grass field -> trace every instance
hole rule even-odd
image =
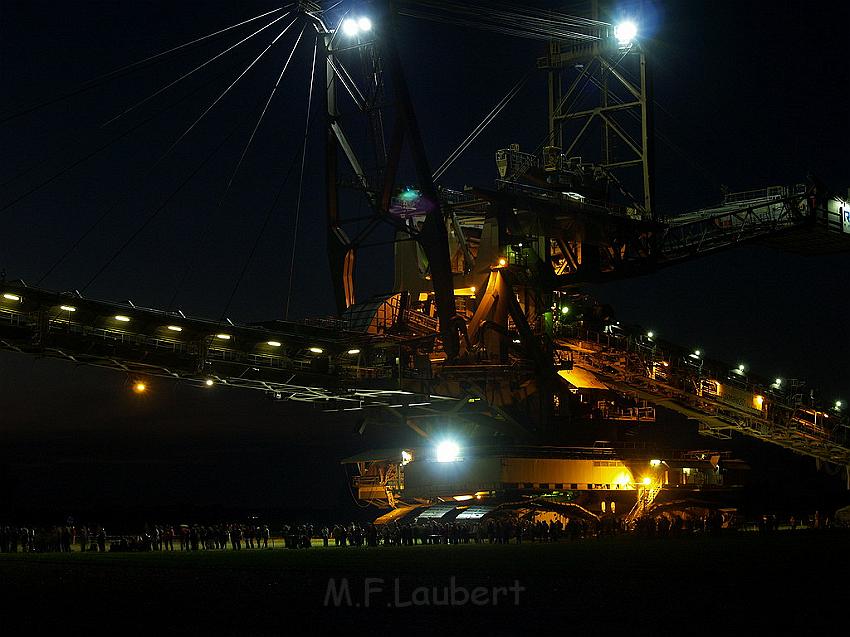
[[[749,533],[714,538],[660,539],[621,537],[550,544],[432,546],[180,553],[0,555],[0,634],[156,634],[329,634],[358,634],[393,629],[402,634],[516,635],[542,632],[557,636],[580,630],[589,634],[746,634],[769,630],[775,634],[844,634],[850,607],[850,534],[797,531],[764,537]],[[440,605],[453,576],[456,602],[478,589],[476,604]],[[343,605],[325,604],[331,578]],[[517,581],[522,590],[498,592],[493,605],[493,587],[513,587]],[[349,597],[342,594],[347,577]]]

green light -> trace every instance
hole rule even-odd
[[[421,196],[419,192],[412,188],[406,188],[400,195],[400,199],[406,202],[411,202],[417,200]]]

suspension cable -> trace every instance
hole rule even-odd
[[[272,214],[278,203],[283,193],[285,187],[300,155],[297,151],[293,156],[285,174],[279,185],[274,198],[271,204],[267,210],[263,225],[257,235],[247,258],[236,282],[232,289],[227,302],[219,318],[219,324],[223,321],[226,314],[233,300],[244,277],[268,225]],[[308,110],[307,117],[307,121],[310,122],[310,111]]]
[[[501,112],[507,105],[519,92],[532,73],[528,72],[518,81],[473,130],[436,170],[432,176],[433,181],[437,181],[444,173],[474,141],[480,134]]]
[[[306,23],[302,28],[271,91],[267,100],[249,138],[244,147],[240,157],[229,178],[227,185],[216,206],[217,210],[221,209],[230,191],[235,178],[243,162],[259,128],[267,112],[269,106],[287,70],[306,28]],[[168,309],[171,309],[191,270],[191,262],[187,266],[168,304]],[[208,215],[207,221],[201,235],[200,244],[203,245],[210,229],[212,216]]]
[[[234,134],[238,127],[238,122],[222,140],[204,159],[170,194],[153,212],[149,214],[145,220],[96,272],[83,287],[80,291],[85,292],[99,277],[124,251],[148,226],[182,189],[190,181],[198,174],[201,170]]]
[[[291,261],[289,275],[289,279],[284,318],[288,321],[296,252],[299,222],[303,188],[303,180],[307,145],[310,122],[311,109],[318,43],[318,38],[317,36],[314,46],[309,88],[308,95],[307,112],[301,158],[301,167],[293,236]]]
[[[75,168],[129,135],[154,119],[173,108],[202,89],[208,86],[246,58],[242,57],[225,71],[214,76],[210,81],[206,82],[156,113],[139,122],[122,133],[97,147],[88,153],[62,168],[57,172],[31,187],[19,196],[0,206],[0,213],[2,213],[69,172]],[[170,151],[158,159],[154,166],[155,167]]]
[[[191,46],[279,11],[285,7],[279,7],[272,10],[198,38],[167,50],[106,73],[85,82],[77,88],[61,95],[26,107],[16,112],[3,116],[0,120],[0,125],[39,109],[80,94],[130,72],[136,69],[156,61],[178,51]]]
[[[260,33],[266,29],[289,15],[291,12],[287,12],[243,39],[215,55],[198,66],[169,83],[163,86],[145,98],[129,107],[105,122],[100,126],[105,127],[154,98],[160,94],[193,74]]]
[[[118,206],[123,201],[148,178],[169,154],[165,153],[160,156],[148,169],[135,188],[131,187],[124,192],[114,203],[106,208],[98,217],[77,239],[51,266],[41,277],[35,285],[39,285],[82,244],[107,216],[113,212]],[[174,102],[169,106],[133,127],[120,137],[123,137],[182,102],[219,79],[245,59],[244,57],[189,93]],[[65,172],[73,167],[71,165]],[[118,141],[119,137],[112,141]]]
[[[285,28],[240,74],[213,102],[171,145],[162,157],[168,156],[174,149],[186,136],[239,81],[256,63],[280,38],[298,18],[297,18]],[[99,270],[97,274],[86,285],[87,288],[118,256],[141,232],[159,213],[165,205],[165,204],[156,210],[113,256],[105,266]],[[196,171],[173,192],[166,203],[183,187],[200,168],[200,166]],[[212,156],[211,154],[204,163]],[[231,136],[229,134],[225,141]]]

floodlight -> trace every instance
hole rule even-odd
[[[624,21],[617,25],[614,30],[614,34],[618,42],[622,46],[627,46],[633,41],[637,34],[637,27],[635,23],[631,21]]]
[[[357,34],[359,29],[357,20],[353,18],[348,18],[343,21],[342,27],[343,31],[347,36],[352,37]]]
[[[357,19],[357,25],[360,31],[365,32],[370,31],[372,27],[372,23],[369,18],[364,16]]]
[[[451,440],[444,440],[437,445],[436,450],[436,461],[441,463],[450,462],[454,462],[459,460],[460,448],[456,442]]]

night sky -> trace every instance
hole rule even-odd
[[[226,199],[223,191],[301,25],[297,23],[163,162],[157,159],[289,20],[284,21],[111,124],[104,123],[270,20],[257,21],[113,81],[0,124],[0,207],[6,206],[89,152],[136,127],[121,140],[0,213],[0,270],[34,285],[104,212],[109,214],[39,285],[60,290],[82,289],[115,252],[225,138],[222,148],[84,291],[88,296],[247,322],[283,316],[287,296],[298,180],[297,162],[304,131],[313,34],[306,34]],[[64,513],[123,509],[212,507],[248,510],[353,507],[338,460],[349,453],[403,439],[405,432],[357,432],[354,422],[266,400],[259,392],[209,392],[159,381],[144,399],[132,395],[122,374],[0,353],[0,479],[13,488],[0,490],[16,510],[41,509]],[[658,131],[673,144],[657,141],[656,186],[658,205],[667,216],[715,203],[724,184],[734,191],[803,181],[812,172],[839,194],[850,188],[847,36],[848,8],[817,9],[812,3],[667,2],[616,4],[615,15],[633,15],[639,22],[654,65]],[[743,247],[639,278],[590,289],[615,309],[621,322],[640,324],[668,339],[771,376],[806,378],[827,398],[850,400],[848,254],[802,257],[759,247]],[[20,2],[0,2],[0,119],[74,90],[90,79],[276,7],[268,2]],[[401,17],[398,41],[430,162],[436,167],[525,72],[533,67],[543,43]],[[327,315],[333,311],[325,248],[322,121],[314,117],[308,147],[290,318]],[[446,186],[490,185],[496,176],[494,152],[514,141],[532,149],[545,133],[545,77],[540,73],[440,181]],[[361,259],[359,298],[389,290],[388,254],[378,251]],[[276,206],[275,191],[290,171]]]

